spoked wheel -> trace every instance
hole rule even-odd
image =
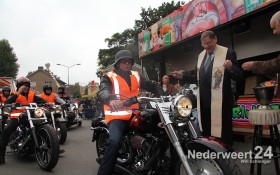
[[[215,159],[206,159],[200,158],[202,159],[190,158],[188,156],[187,160],[194,175],[237,175],[242,174],[240,168],[236,165],[234,161],[230,159],[221,159],[223,158]],[[203,145],[197,144],[196,144],[189,148],[189,150],[193,153],[198,153],[198,152],[203,153],[207,152],[208,149],[209,151],[211,156],[211,152],[215,152],[213,150],[209,150],[209,149]],[[175,171],[174,175],[187,175],[186,171],[179,158],[176,160]]]
[[[58,161],[59,155],[59,141],[54,129],[50,125],[46,124],[45,124],[41,126],[40,126],[36,134],[37,139],[38,143],[38,148],[35,148],[35,156],[40,167],[44,170],[50,171],[51,170],[55,167]]]
[[[96,141],[96,150],[98,157],[103,157],[104,153],[105,153],[106,146],[109,136],[107,133],[101,133]]]
[[[59,128],[60,129],[58,133],[57,132],[59,141],[60,144],[64,144],[66,140],[67,136],[67,131],[66,122],[59,122],[59,127],[58,125],[57,130]]]

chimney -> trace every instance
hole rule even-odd
[[[39,66],[38,69],[38,70],[42,70],[43,72],[43,66]]]

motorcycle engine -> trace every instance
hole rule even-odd
[[[131,144],[134,149],[136,149],[136,153],[137,152],[135,157],[134,162],[132,166],[133,172],[137,172],[141,171],[145,168],[145,164],[146,164],[150,157],[150,153],[152,149],[152,144],[148,140],[141,136],[137,135],[131,138]]]

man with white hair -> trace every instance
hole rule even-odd
[[[270,60],[264,61],[252,61],[246,62],[242,64],[242,69],[246,71],[252,71],[252,73],[257,74],[267,74],[280,73],[280,55],[277,55],[279,56],[275,58]],[[272,30],[275,35],[280,35],[280,11],[277,11],[272,17],[270,21],[270,25]]]

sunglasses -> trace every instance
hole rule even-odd
[[[131,59],[122,59],[121,58],[120,63],[124,64],[129,63],[127,64],[132,64],[133,62],[133,60]]]

